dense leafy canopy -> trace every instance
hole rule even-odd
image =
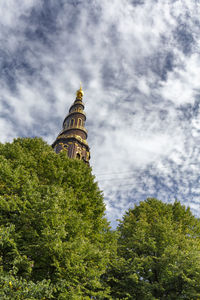
[[[101,279],[101,275],[105,272],[113,246],[113,236],[110,231],[108,224],[104,216],[104,207],[102,195],[91,173],[91,169],[81,161],[68,159],[65,153],[55,154],[51,147],[38,138],[15,139],[11,144],[0,145],[0,266],[0,295],[1,299],[84,299],[89,299],[93,296],[99,299],[108,293],[106,287]]]
[[[200,221],[191,214],[190,210],[181,205],[177,201],[173,204],[166,204],[155,199],[148,199],[126,213],[115,234],[112,232],[104,216],[105,209],[102,195],[91,173],[90,167],[78,160],[69,160],[65,153],[55,154],[51,147],[38,138],[15,139],[11,144],[0,144],[0,299],[7,300],[19,300],[54,299],[58,300],[89,299],[170,299],[200,299]]]
[[[107,275],[107,280],[111,287],[113,299],[200,299],[200,221],[191,214],[190,210],[181,205],[177,201],[173,204],[166,204],[155,199],[148,199],[126,213],[118,228],[119,237],[118,242],[118,255],[117,259],[113,260],[109,271]]]

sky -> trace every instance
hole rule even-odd
[[[41,137],[51,145],[62,128],[62,123],[72,103],[75,99],[76,91],[82,82],[87,120],[88,140],[91,150],[91,166],[104,196],[107,217],[113,227],[117,225],[117,219],[121,219],[125,211],[149,197],[154,197],[171,204],[177,199],[199,217],[200,169],[200,0],[44,0],[0,0],[0,143],[11,142],[16,137]]]

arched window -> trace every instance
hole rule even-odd
[[[79,118],[78,121],[78,126],[82,126],[82,119]]]
[[[76,155],[76,158],[80,160],[81,158],[80,154],[78,152]]]
[[[64,124],[64,128],[68,128],[69,126],[69,120],[66,120]]]
[[[73,126],[74,124],[74,119],[71,119],[70,124],[70,126]]]

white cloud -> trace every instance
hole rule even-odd
[[[195,99],[195,95],[199,92],[200,72],[200,58],[198,54],[194,52],[190,57],[184,56],[180,54],[182,62],[181,67],[174,68],[174,71],[168,74],[167,82],[162,82],[161,95],[165,98],[174,102],[178,106],[182,104],[189,103],[194,103]]]
[[[31,8],[39,4],[40,2],[37,0],[28,0],[24,1],[18,0],[2,0],[0,4],[0,21],[5,27],[9,27],[10,28],[15,29],[16,22],[18,22],[21,16],[25,16],[29,14]]]

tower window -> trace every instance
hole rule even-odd
[[[80,160],[81,158],[80,154],[78,153],[77,152],[76,158]]]
[[[82,126],[82,119],[79,118],[78,121],[78,125],[81,126]]]
[[[67,120],[66,122],[65,120],[64,127],[64,128],[68,128],[69,126],[69,120]]]
[[[71,119],[70,126],[73,126],[74,124],[74,119]]]

